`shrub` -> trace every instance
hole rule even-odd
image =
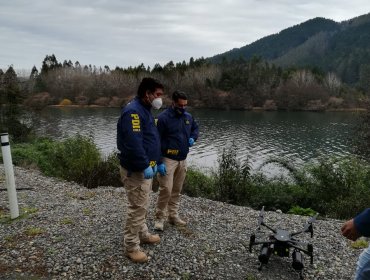
[[[72,101],[68,99],[63,99],[59,104],[59,105],[64,106],[72,105]]]
[[[110,155],[98,162],[98,164],[94,166],[87,181],[86,185],[88,188],[92,188],[100,186],[108,186],[121,187],[122,185],[120,178],[119,169],[119,161],[116,153],[109,154]]]
[[[288,212],[289,214],[293,214],[307,216],[314,216],[317,212],[310,208],[304,208],[297,206],[293,206]]]
[[[224,148],[222,153],[218,159],[219,166],[214,175],[215,179],[215,185],[216,197],[218,200],[236,204],[245,204],[248,200],[251,186],[250,183],[250,168],[248,163],[242,164],[237,160],[236,153],[237,148],[235,142],[228,149]]]
[[[82,183],[85,187],[89,187],[93,183],[91,179],[96,172],[97,167],[101,161],[100,153],[91,138],[80,136],[82,135],[77,135],[56,144],[55,148],[52,152],[51,159],[51,163],[54,168],[50,171],[50,175],[62,178],[71,181]]]
[[[195,197],[202,197],[211,199],[215,199],[214,181],[209,177],[203,174],[202,172],[195,168],[189,168],[187,172],[186,177],[183,188],[184,193],[190,196]]]
[[[345,158],[333,158],[320,160],[320,163],[310,166],[307,170],[307,177],[306,184],[302,186],[308,194],[307,200],[312,205],[306,205],[298,204],[304,207],[311,207],[321,213],[331,215],[329,216],[340,218],[349,218],[370,205],[370,165],[364,161],[353,157],[347,157]]]

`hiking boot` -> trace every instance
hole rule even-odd
[[[137,263],[141,263],[149,261],[147,256],[144,252],[139,249],[133,251],[127,252],[125,254],[130,260]]]
[[[169,219],[169,223],[177,226],[186,226],[187,224],[188,223],[177,216],[173,217],[170,217]]]
[[[156,235],[149,234],[148,236],[142,239],[141,239],[140,243],[143,244],[155,244],[160,242],[160,238],[159,235],[155,234]]]
[[[157,219],[156,221],[155,219],[154,229],[159,231],[163,231],[164,226],[164,222],[163,219]]]

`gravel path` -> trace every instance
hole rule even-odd
[[[32,190],[18,190],[18,201],[23,217],[12,222],[4,222],[4,218],[0,219],[0,279],[248,279],[299,279],[298,274],[291,267],[291,259],[272,256],[268,265],[262,271],[258,271],[258,250],[248,251],[249,237],[256,227],[258,212],[250,208],[230,205],[205,199],[182,196],[181,215],[190,222],[186,228],[177,228],[165,223],[165,230],[161,235],[161,243],[157,245],[143,245],[150,257],[149,262],[144,264],[133,264],[123,255],[123,226],[126,200],[124,188],[103,187],[91,190],[86,189],[77,184],[43,176],[38,171],[15,168],[16,182],[17,188],[32,188]],[[313,240],[306,234],[301,235],[302,240],[310,241],[314,247],[315,258],[312,267],[306,257],[305,279],[351,279],[354,272],[356,261],[361,250],[352,249],[348,241],[341,237],[339,230],[343,221],[329,219],[316,221]],[[270,225],[291,230],[300,230],[308,217],[266,212],[265,221]],[[7,192],[2,190],[0,194],[0,214],[9,214]],[[148,224],[149,228],[153,230],[153,207],[158,193],[152,193]],[[0,190],[5,188],[3,165],[0,165]]]

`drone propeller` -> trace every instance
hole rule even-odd
[[[311,234],[311,239],[313,236],[313,222],[315,222],[317,217],[318,217],[319,213],[316,213],[316,215],[312,216],[306,223],[304,226],[303,230],[296,232],[292,233],[291,236],[294,236],[304,232],[310,232]]]
[[[320,213],[316,213],[316,215],[315,215],[309,219],[306,223],[304,227],[303,232],[310,232],[311,234],[311,239],[313,236],[313,222],[315,222],[319,214]]]
[[[264,226],[269,229],[273,232],[276,233],[276,230],[272,228],[264,223],[264,206],[263,206],[259,214],[258,221],[258,225],[257,229],[259,230],[261,229],[261,225]]]

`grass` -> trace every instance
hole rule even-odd
[[[18,217],[14,219],[11,219],[10,215],[5,212],[4,210],[0,209],[0,224],[10,224],[18,221],[24,219],[31,217],[31,216],[39,211],[38,208],[34,207],[25,207],[21,208],[19,212],[20,212]]]
[[[66,218],[68,217],[64,218],[60,221],[60,224],[65,225],[69,225],[74,224],[73,220],[70,218]]]
[[[30,228],[26,229],[24,233],[28,236],[32,237],[33,236],[39,235],[45,232],[45,230],[41,228],[35,227],[28,227]]]
[[[363,239],[358,239],[358,240],[351,243],[351,247],[355,249],[363,249],[368,247],[369,246],[369,242]]]

